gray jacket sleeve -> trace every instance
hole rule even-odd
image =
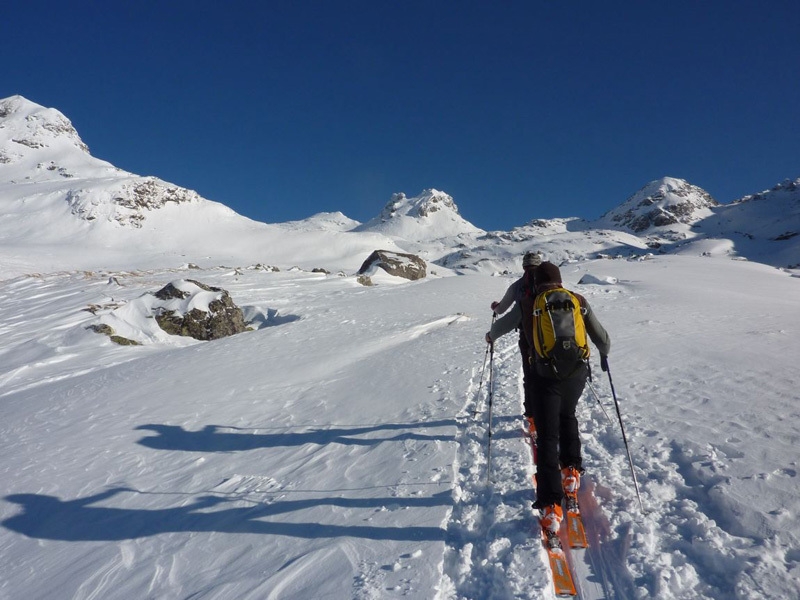
[[[587,312],[584,317],[587,333],[594,344],[597,348],[601,356],[606,356],[610,353],[611,343],[610,337],[591,309],[590,305],[586,301],[585,306]]]
[[[496,307],[495,306],[495,311],[498,315],[502,314],[508,310],[510,306],[514,303],[515,299],[515,290],[517,283],[516,281],[515,283],[509,286],[506,291],[503,297]]]
[[[493,342],[495,341],[500,337],[521,326],[522,312],[519,303],[514,303],[512,309],[506,314],[495,321],[491,328],[489,335]]]

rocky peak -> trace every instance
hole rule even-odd
[[[666,177],[649,183],[617,208],[605,214],[602,218],[637,233],[641,233],[654,228],[660,228],[678,225],[690,225],[709,215],[710,209],[720,204],[704,190],[681,179]]]
[[[125,226],[141,227],[148,213],[159,210],[169,204],[196,203],[201,199],[196,192],[170,184],[155,177],[142,177],[118,169],[109,163],[92,157],[69,119],[56,109],[46,108],[18,95],[0,100],[0,182],[15,185],[23,182],[28,185],[8,189],[33,196],[40,207],[49,202],[66,202],[75,216],[87,222],[116,222]],[[31,184],[44,184],[48,193],[43,197]]]
[[[354,231],[372,231],[416,241],[431,240],[455,236],[477,234],[483,232],[461,217],[453,198],[448,194],[429,188],[416,197],[410,198],[402,193],[394,194],[378,216],[366,223],[355,228]]]
[[[431,189],[426,189],[419,196],[408,199],[404,193],[395,193],[383,209],[380,216],[381,220],[385,221],[400,215],[415,217],[426,217],[441,210],[449,210],[459,216],[459,211],[452,197],[446,193]]]
[[[13,152],[14,145],[36,150],[49,147],[56,141],[66,141],[88,155],[89,147],[83,142],[69,119],[56,109],[43,107],[26,99],[20,95],[16,95],[0,100],[0,129],[7,129],[6,137],[12,142],[3,154],[8,158]]]

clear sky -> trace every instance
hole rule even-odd
[[[577,216],[592,219],[617,206],[649,181],[665,176],[687,179],[725,203],[800,175],[800,10],[798,0],[544,1],[335,0],[227,1],[64,1],[8,2],[0,16],[0,97],[20,94],[37,103],[59,109],[71,119],[94,156],[141,175],[153,175],[194,190],[258,221],[280,222],[336,209],[361,222],[376,216],[395,191],[414,196],[427,187],[451,193],[465,218],[483,229],[509,229],[535,218]]]

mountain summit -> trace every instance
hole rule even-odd
[[[69,119],[56,109],[43,107],[17,95],[0,100],[0,183],[8,183],[16,180],[28,182],[57,181],[76,177],[79,173],[84,176],[107,176],[119,171],[110,164],[91,157],[88,146],[83,142]]]
[[[7,212],[14,212],[14,205],[26,204],[35,209],[62,208],[65,201],[73,215],[86,222],[110,221],[126,227],[140,227],[150,212],[163,207],[168,203],[187,203],[200,201],[200,197],[196,192],[167,183],[155,177],[142,177],[119,169],[107,162],[93,157],[68,118],[56,109],[43,107],[17,95],[0,101],[0,185],[9,184],[4,190],[4,197],[17,201],[7,208]],[[41,184],[34,187],[15,184]]]
[[[355,231],[372,231],[395,237],[399,237],[413,241],[429,241],[469,234],[480,234],[484,232],[461,217],[453,198],[444,192],[433,189],[427,189],[417,196],[409,199],[404,193],[395,193],[378,216],[355,229]]]
[[[667,177],[650,182],[621,205],[602,216],[601,220],[607,221],[638,234],[669,228],[682,229],[682,226],[689,226],[711,215],[711,209],[720,205],[708,192],[681,179]]]
[[[15,153],[6,143],[0,152],[4,164],[13,162],[30,154],[30,149],[47,148],[65,143],[73,146],[84,153],[89,154],[88,146],[82,141],[69,119],[56,109],[43,107],[30,101],[19,95],[0,100],[0,116],[3,128],[7,131],[6,135],[11,142],[18,145]]]

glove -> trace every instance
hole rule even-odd
[[[601,365],[601,370],[604,372],[608,372],[609,368],[608,361],[608,357],[604,355],[601,355],[600,363]]]
[[[495,301],[491,303],[491,308],[494,312],[499,303],[500,302]]]
[[[492,344],[493,342],[493,340],[491,338],[490,332],[487,332],[485,336],[485,339],[488,344]]]

